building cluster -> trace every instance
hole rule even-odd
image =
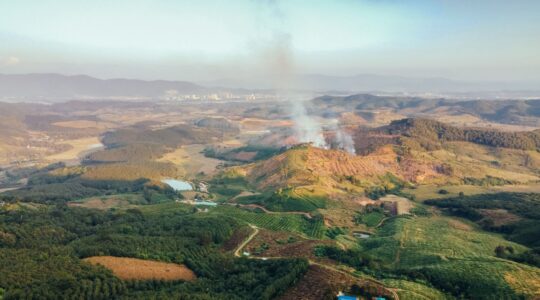
[[[176,91],[172,90],[166,92],[163,97],[163,100],[170,101],[228,101],[232,100],[241,101],[249,101],[266,100],[275,98],[275,95],[271,94],[259,93],[234,93],[228,92],[206,93],[181,94]]]

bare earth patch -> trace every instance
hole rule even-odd
[[[499,226],[508,224],[516,222],[522,219],[521,218],[521,217],[511,213],[504,209],[479,209],[480,213],[485,217],[489,219],[493,220],[495,226]]]
[[[118,278],[126,280],[150,280],[154,279],[163,280],[177,280],[194,281],[196,278],[196,274],[184,265],[132,258],[105,256],[96,256],[83,259],[85,261],[94,265],[100,265],[111,270]]]
[[[397,214],[400,215],[405,214],[409,214],[410,209],[414,208],[413,207],[413,203],[409,200],[407,198],[401,197],[394,195],[389,194],[384,197],[380,198],[379,201],[384,201],[393,202],[397,203]]]
[[[80,202],[69,202],[67,206],[76,207],[81,207],[93,209],[97,209],[106,210],[111,208],[126,207],[131,206],[128,200],[115,197],[111,197],[105,198],[96,197]]]
[[[201,172],[208,175],[215,173],[218,167],[223,161],[205,156],[202,152],[206,146],[197,144],[195,145],[187,145],[167,153],[156,161],[163,162],[170,162],[176,165],[179,169],[183,176],[193,177]]]

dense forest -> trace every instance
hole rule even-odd
[[[221,245],[228,240],[240,225],[233,219],[195,213],[189,208],[157,213],[131,209],[120,212],[104,212],[56,205],[37,209],[19,209],[0,212],[0,288],[5,290],[5,299],[32,298],[38,296],[43,299],[74,298],[88,298],[99,299],[122,298],[128,299],[153,297],[164,299],[271,299],[295,282],[307,269],[307,262],[303,260],[274,260],[266,261],[238,259],[224,253]],[[109,270],[82,262],[82,258],[95,255],[125,256],[185,264],[195,272],[199,278],[193,282],[171,281],[126,281],[115,278]]]
[[[318,97],[312,100],[315,107],[313,113],[330,110],[337,107],[343,108],[347,111],[355,111],[359,114],[365,116],[366,110],[368,115],[370,110],[385,109],[391,109],[399,112],[406,109],[406,115],[411,116],[429,113],[431,110],[442,109],[446,109],[456,114],[471,114],[487,120],[509,124],[527,124],[531,126],[538,126],[538,119],[540,116],[540,100],[536,99],[530,100],[503,100],[499,101],[485,100],[478,100],[460,101],[449,99],[429,99],[417,97],[379,96],[367,94],[358,94],[346,96],[324,96]],[[320,109],[325,106],[327,109]]]
[[[409,118],[391,122],[391,124],[384,128],[387,133],[393,135],[401,135],[434,142],[439,141],[465,141],[488,146],[509,148],[527,150],[536,150],[540,149],[540,131],[524,132],[505,132],[501,131],[467,128],[460,128],[452,126],[434,120]]]

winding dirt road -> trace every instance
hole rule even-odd
[[[388,288],[384,287],[383,283],[371,278],[359,278],[355,275],[350,272],[340,269],[336,267],[321,263],[308,259],[308,264],[319,266],[337,272],[363,280],[376,284],[381,286],[392,294],[392,296],[395,300],[399,300],[399,297],[395,289]],[[259,228],[256,226],[251,224],[247,224],[253,229],[253,232],[238,246],[234,252],[234,256],[238,257],[242,256],[241,252],[243,248],[247,246],[259,232]],[[254,257],[250,256],[249,259],[257,259],[261,260],[274,259],[285,259],[288,257]]]

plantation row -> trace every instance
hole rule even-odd
[[[324,234],[324,225],[321,218],[316,218],[308,219],[302,215],[282,213],[283,214],[273,214],[249,212],[241,209],[230,207],[219,207],[214,210],[219,213],[225,214],[239,220],[264,228],[276,231],[288,231],[301,233],[313,238],[322,238]]]

